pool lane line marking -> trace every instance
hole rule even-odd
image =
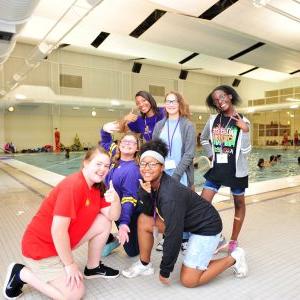
[[[45,195],[44,195],[28,185],[24,182],[13,175],[8,171],[1,167],[1,164],[0,166],[0,170],[2,171],[15,180],[32,192],[38,195],[39,197],[44,198],[45,198]],[[36,180],[50,187],[50,188],[54,188],[52,186],[30,175],[22,171],[18,170],[19,171],[24,174],[31,178]]]

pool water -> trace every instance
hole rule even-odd
[[[251,152],[248,159],[249,167],[249,182],[253,182],[262,181],[273,179],[286,177],[291,176],[300,175],[300,165],[298,165],[298,158],[300,155],[300,150],[295,149],[295,150],[269,149],[259,149],[254,148]],[[281,154],[281,161],[271,167],[267,167],[263,169],[259,169],[257,166],[258,160],[263,157],[265,161],[269,161],[270,156],[272,155],[276,156],[277,154]],[[202,186],[205,180],[202,173],[195,169],[195,183],[197,187]],[[197,155],[203,155],[203,151],[199,151]]]
[[[14,155],[14,159],[45,169],[62,175],[68,175],[76,172],[80,169],[81,163],[85,153],[83,152],[70,152],[70,158],[68,159],[65,158],[65,153],[40,153],[24,154]]]
[[[255,182],[291,176],[300,175],[300,166],[298,163],[297,159],[300,154],[300,150],[292,150],[264,149],[253,149],[249,157],[249,182]],[[81,162],[84,156],[84,152],[70,152],[70,159],[66,159],[64,153],[43,153],[23,154],[15,155],[14,159],[16,159],[35,166],[57,173],[63,175],[67,175],[75,172],[80,169]],[[282,157],[280,162],[271,167],[260,170],[257,166],[258,158],[263,158],[268,162],[270,155],[276,155],[280,153]],[[199,170],[195,169],[195,184],[197,188],[201,187],[204,182],[203,174]],[[202,151],[198,151],[197,155],[203,155]]]

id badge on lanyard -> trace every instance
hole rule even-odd
[[[228,163],[228,154],[224,153],[217,153],[216,157],[217,159],[217,163],[219,164],[223,164]]]
[[[175,160],[166,159],[165,162],[165,168],[166,170],[175,169],[176,167],[176,165]]]

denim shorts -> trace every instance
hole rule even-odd
[[[216,183],[212,181],[206,180],[203,187],[204,189],[208,189],[213,191],[217,193],[219,189],[221,186],[220,184],[216,184]],[[245,194],[245,188],[230,188],[232,195],[240,196]]]
[[[194,234],[191,234],[190,238],[188,242],[187,249],[184,257],[183,264],[187,267],[192,268],[203,271],[207,269],[208,265],[212,258],[220,240],[220,233],[212,236],[206,236]]]

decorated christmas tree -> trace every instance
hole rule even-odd
[[[72,144],[71,147],[71,151],[82,151],[83,149],[82,145],[79,138],[78,134],[76,133],[74,140],[73,146]]]

